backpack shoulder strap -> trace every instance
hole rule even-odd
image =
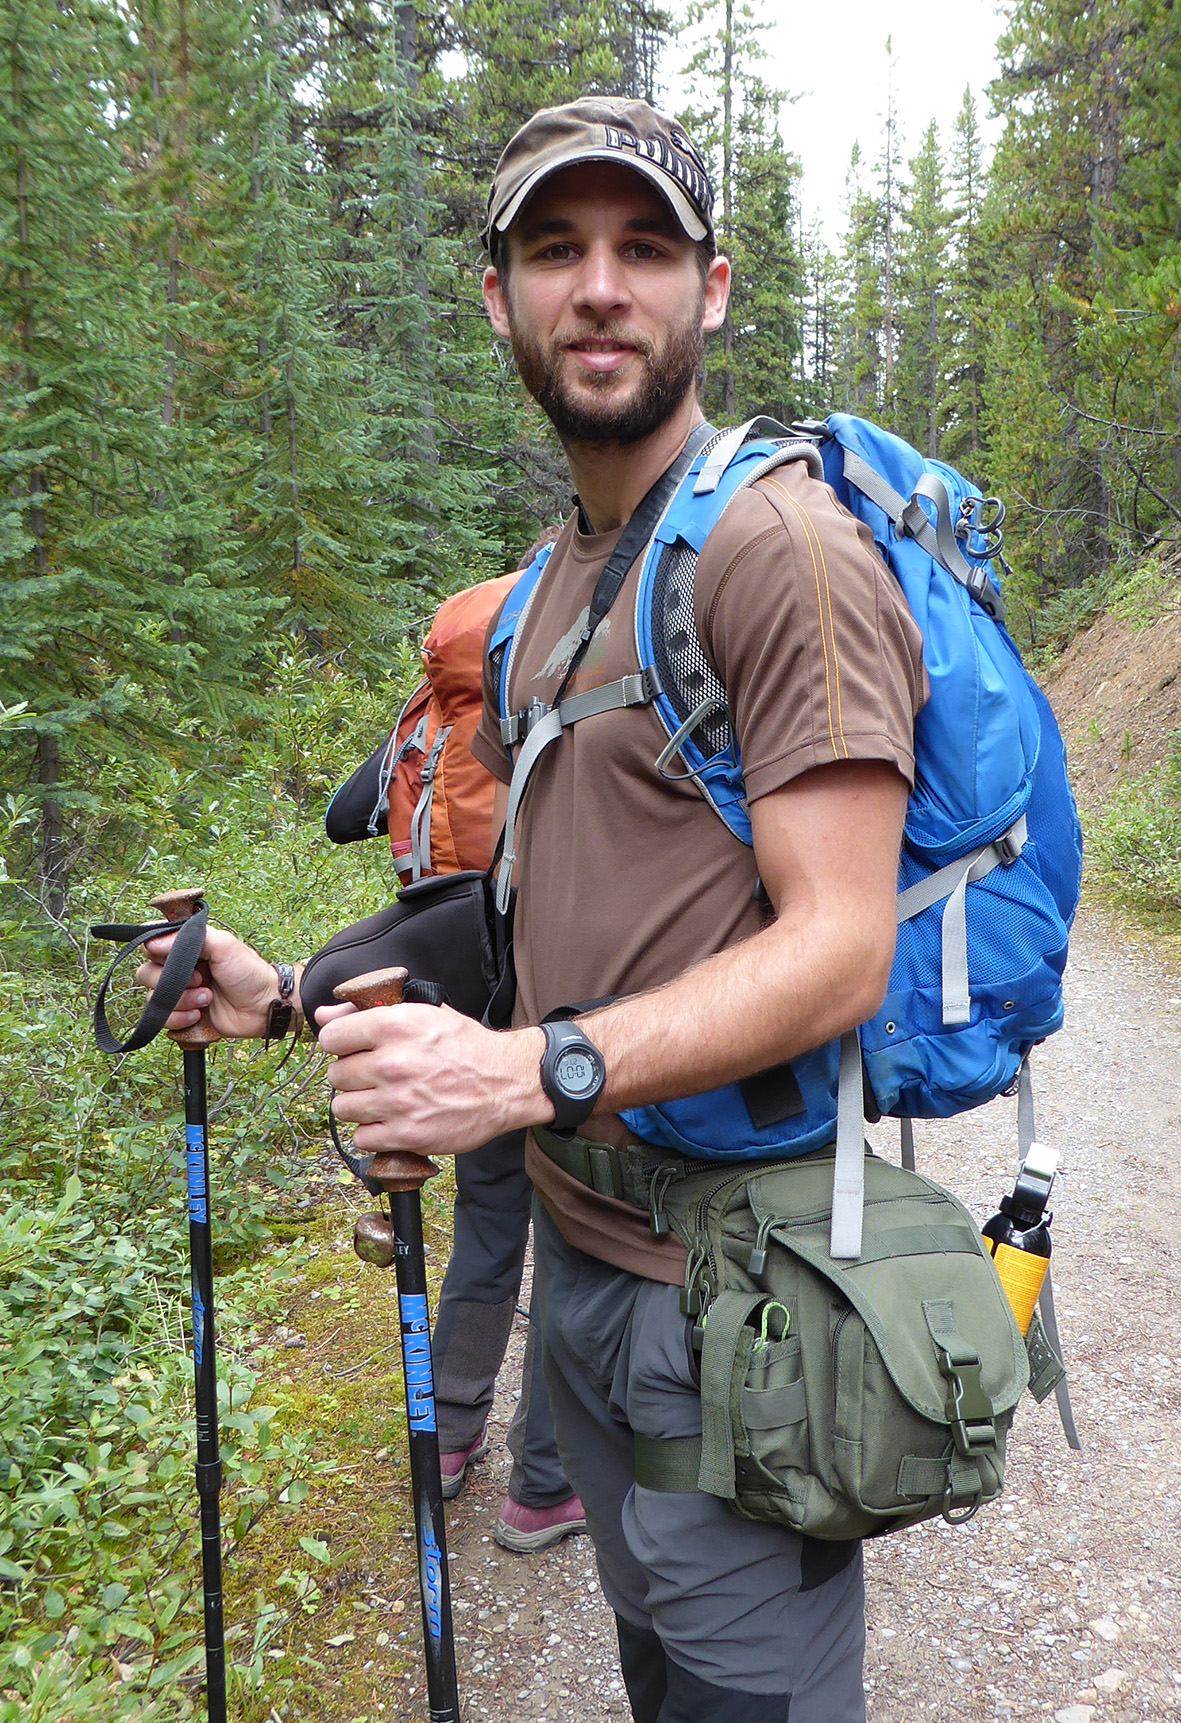
[[[515,853],[516,815],[539,755],[570,726],[587,717],[630,706],[650,704],[659,693],[659,681],[645,663],[639,672],[566,699],[566,690],[594,634],[615,601],[637,556],[649,559],[664,522],[717,433],[705,422],[694,427],[676,459],[656,480],[631,514],[597,581],[582,632],[550,708],[535,700],[529,707],[510,716],[507,707],[513,653],[525,608],[515,617],[513,640],[501,662],[499,679],[502,738],[508,750],[520,745],[514,764],[503,836],[503,855],[497,882],[497,906],[502,914],[507,911]],[[500,629],[489,650],[497,650]]]
[[[529,608],[554,547],[552,543],[544,546],[523,573],[504,602],[487,649],[497,676],[500,715],[503,720],[507,715],[507,694],[513,651],[518,630]]]
[[[661,526],[656,547],[641,575],[636,608],[637,645],[641,662],[653,665],[662,685],[654,706],[670,739],[654,763],[661,776],[691,780],[737,839],[749,845],[752,837],[739,760],[728,717],[726,691],[697,635],[693,593],[697,563],[704,544],[738,494],[781,465],[803,459],[813,477],[823,479],[823,466],[814,434],[788,430],[772,420],[755,419],[724,434],[711,449],[693,485],[683,487]]]

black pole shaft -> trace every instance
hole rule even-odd
[[[408,1422],[410,1467],[415,1519],[428,1701],[430,1723],[459,1723],[459,1703],[430,1338],[425,1259],[420,1193],[413,1190],[390,1194]]]
[[[222,1479],[219,1446],[211,1229],[209,1214],[209,1171],[206,1066],[204,1050],[187,1050],[183,1053],[193,1318],[193,1342],[197,1441],[196,1476],[200,1513],[207,1683],[207,1708],[209,1723],[226,1723],[227,1711],[219,1498]]]

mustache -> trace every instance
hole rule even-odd
[[[559,348],[594,340],[611,342],[632,347],[644,357],[651,360],[657,352],[656,343],[647,335],[618,323],[604,322],[600,323],[580,323],[559,331],[554,338],[554,345]]]

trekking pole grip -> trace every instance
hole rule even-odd
[[[205,897],[204,888],[183,888],[157,896],[149,900],[152,908],[157,909],[170,923],[189,920]],[[201,1021],[187,1028],[170,1030],[169,1035],[175,1044],[185,1051],[201,1051],[220,1040],[220,1036],[202,1012]],[[196,971],[204,985],[211,985],[204,964],[197,964]]]
[[[367,973],[339,984],[333,991],[335,998],[360,1010],[402,1004],[404,986],[409,972],[400,966]],[[368,1175],[382,1185],[387,1193],[420,1190],[428,1179],[438,1173],[439,1167],[427,1157],[404,1151],[377,1153],[367,1171]]]

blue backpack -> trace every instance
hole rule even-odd
[[[752,843],[740,761],[721,686],[696,636],[691,581],[704,542],[734,494],[785,461],[803,459],[872,534],[921,630],[931,697],[915,721],[916,783],[908,805],[900,867],[897,948],[882,1010],[857,1031],[791,1061],[795,1097],[769,1121],[750,1107],[748,1085],[732,1084],[708,1093],[623,1113],[641,1139],[699,1159],[741,1161],[803,1154],[837,1138],[832,1255],[854,1257],[860,1253],[864,1112],[910,1119],[955,1115],[1018,1087],[1030,1050],[1063,1023],[1062,978],[1081,879],[1081,835],[1057,723],[1004,626],[1004,608],[995,567],[1004,510],[956,472],[866,421],[843,414],[788,430],[763,418],[721,434],[705,429],[705,445],[692,447],[643,551],[635,620],[642,672],[609,686],[512,715],[506,707],[513,645],[548,559],[548,546],[510,594],[488,647],[500,660],[502,735],[515,756],[500,891],[507,900],[520,800],[538,755],[570,724],[612,707],[652,703],[670,739],[654,767],[664,772],[676,757],[738,841]]]

